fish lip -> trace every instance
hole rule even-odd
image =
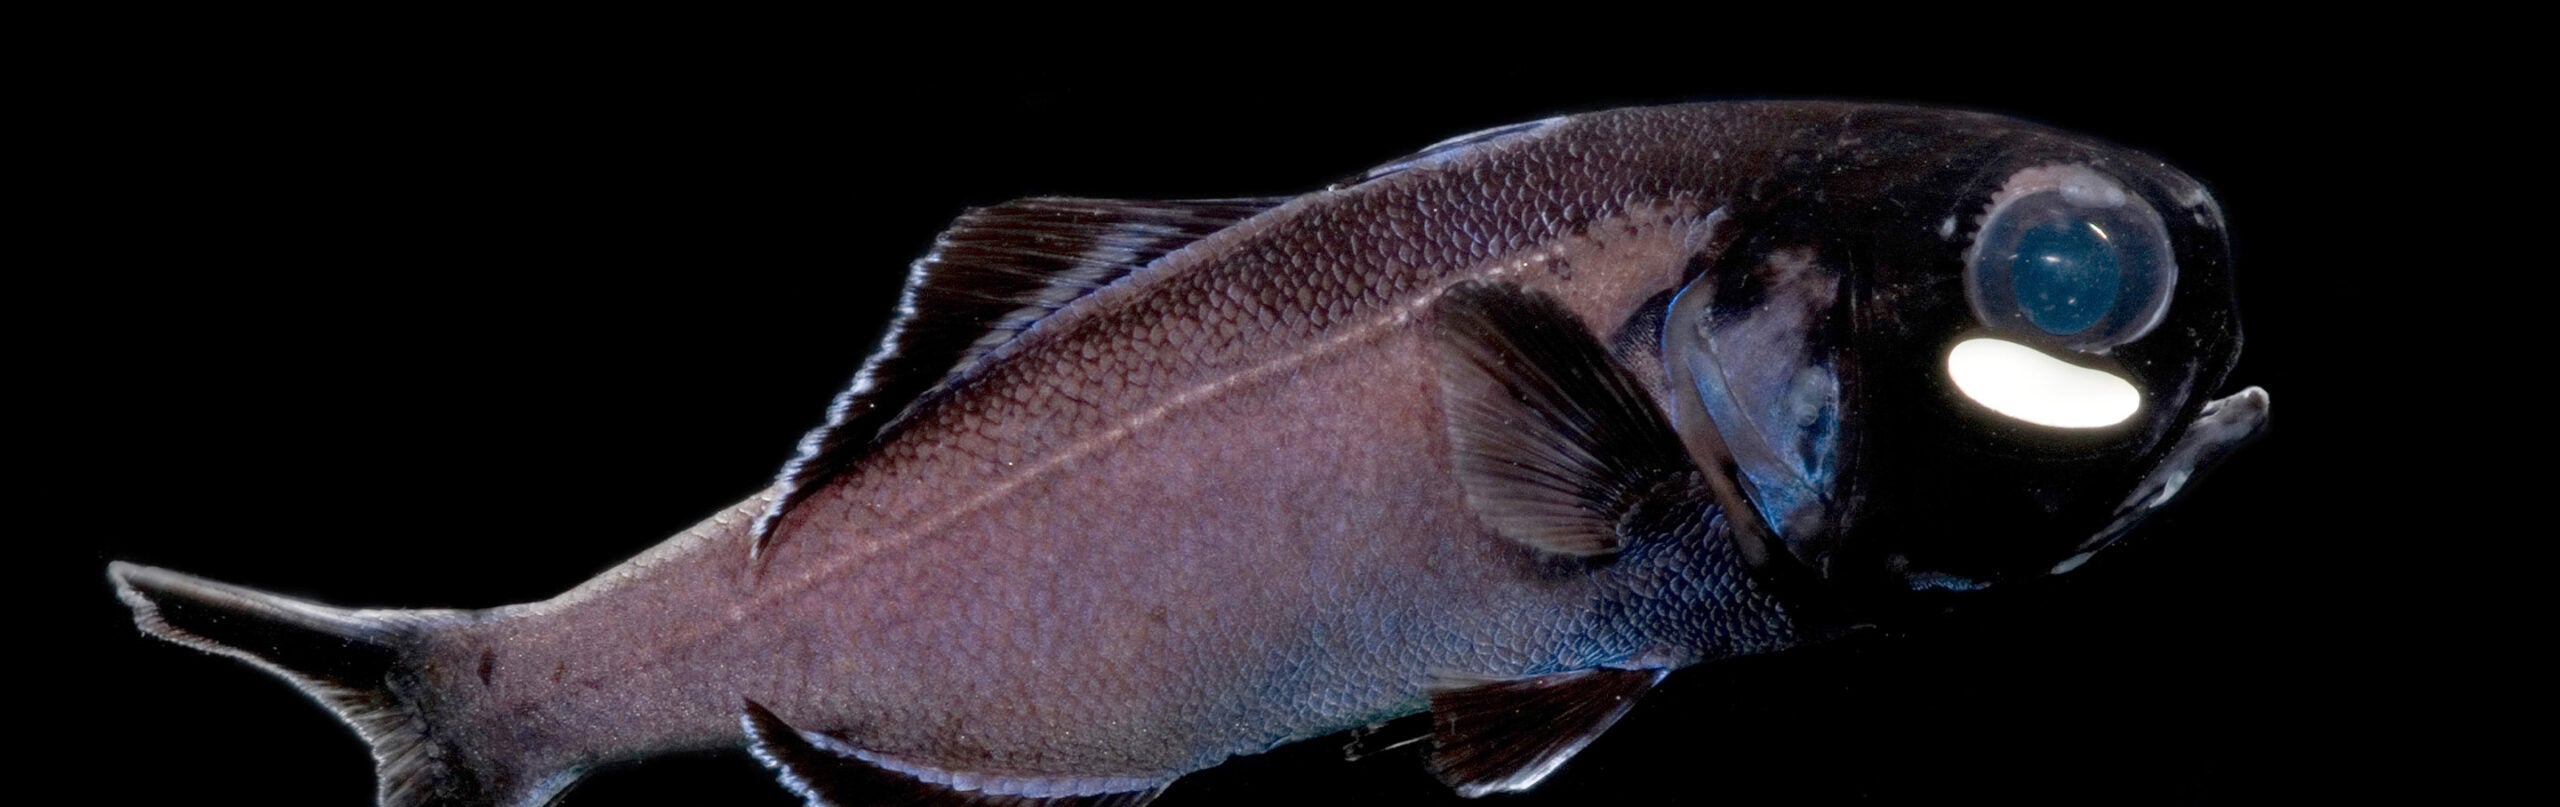
[[[2058,575],[2077,569],[2097,552],[2115,544],[2148,517],[2172,501],[2197,477],[2231,455],[2236,448],[2263,433],[2269,418],[2270,394],[2261,387],[2251,386],[2236,393],[2206,403],[2184,434],[2121,502],[2106,525],[2076,547],[2073,554],[2052,566],[2048,573]]]

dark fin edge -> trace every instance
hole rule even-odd
[[[1465,798],[1532,788],[1622,718],[1642,695],[1658,683],[1668,671],[1596,668],[1514,680],[1451,679],[1431,692],[1431,712],[1436,743],[1430,760],[1433,773]]]
[[[740,719],[754,756],[775,773],[786,788],[801,796],[810,807],[849,807],[854,804],[875,807],[1143,807],[1163,792],[1163,787],[1128,792],[1062,797],[1039,797],[963,791],[919,780],[822,747],[753,700],[746,700]]]
[[[1702,501],[1705,493],[1675,431],[1637,380],[1619,364],[1571,311],[1550,295],[1506,284],[1471,283],[1458,285],[1433,304],[1433,316],[1439,332],[1441,398],[1455,471],[1470,505],[1489,527],[1510,540],[1547,552],[1578,557],[1604,556],[1621,549],[1630,519],[1649,505]]]
[[[778,523],[807,498],[861,458],[902,419],[964,377],[979,360],[1057,310],[1181,248],[1287,201],[1283,197],[1151,202],[1068,198],[1033,198],[966,211],[938,239],[932,251],[911,265],[898,312],[877,350],[864,363],[852,384],[832,401],[824,423],[804,437],[795,456],[778,475],[779,496],[755,524],[751,558],[768,552]]]
[[[353,610],[327,607],[155,567],[115,561],[108,570],[119,599],[133,609],[137,626],[151,636],[206,652],[236,658],[291,682],[356,731],[370,747],[376,763],[378,801],[388,807],[478,804],[537,805],[568,785],[576,772],[562,772],[514,787],[491,786],[479,772],[462,769],[458,756],[429,737],[430,720],[409,696],[415,685],[406,655],[422,633],[467,619],[458,611]]]

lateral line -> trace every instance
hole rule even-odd
[[[1413,320],[1454,287],[1467,281],[1503,279],[1527,268],[1531,263],[1525,255],[1491,262],[1473,270],[1442,278],[1425,292],[1358,325],[1319,342],[1171,395],[1153,406],[1125,417],[1113,427],[1078,441],[969,498],[905,528],[879,535],[851,553],[840,553],[814,565],[800,567],[787,577],[762,579],[748,601],[730,609],[729,618],[742,621],[748,611],[798,593],[848,566],[938,531],[999,501],[1027,484],[1045,479],[1173,415],[1216,399],[1237,388],[1297,370],[1358,343],[1369,341]]]

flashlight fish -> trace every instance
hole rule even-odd
[[[1963,112],[1829,103],[1731,103],[1612,111],[1502,127],[1444,142],[1303,196],[1158,202],[1038,197],[969,211],[912,267],[898,322],[771,487],[556,599],[478,611],[333,609],[152,567],[117,562],[109,574],[146,633],[260,665],[329,706],[373,747],[382,804],[541,804],[601,763],[742,743],[812,803],[1141,805],[1188,773],[1295,741],[1426,713],[1431,771],[1464,796],[1532,788],[1618,720],[1672,669],[1830,639],[1895,606],[2073,570],[2112,545],[2265,423],[2268,396],[2253,387],[2216,398],[2240,345],[2222,218],[2201,184],[2149,157],[2018,121]]]

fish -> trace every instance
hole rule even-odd
[[[1300,263],[1251,251],[1274,225],[1376,226],[1421,250],[1351,253],[1397,272],[1384,293],[1337,300],[1228,294],[1295,356],[1385,355],[1319,384],[1315,365],[1279,363],[1247,346],[1207,357],[1208,381],[1174,372],[1172,397],[1119,401],[1061,387],[1072,412],[1106,412],[1052,434],[1005,434],[954,483],[920,482],[922,492],[1048,520],[1060,504],[1130,489],[1086,480],[1085,496],[1024,494],[1009,468],[1085,464],[1158,428],[1237,438],[1137,454],[1180,463],[1167,478],[1224,506],[1211,515],[1173,503],[1105,508],[1159,540],[1101,539],[1099,529],[979,530],[1027,539],[1084,536],[1076,551],[1040,557],[1043,571],[1141,552],[1083,575],[993,577],[1021,585],[988,596],[1057,596],[1111,568],[1142,568],[1189,540],[1259,552],[1310,552],[1360,534],[1359,561],[1289,553],[1278,568],[1387,576],[1481,608],[1565,609],[1511,587],[1448,587],[1454,579],[1544,590],[1654,575],[1747,593],[1742,610],[1665,621],[1676,640],[1575,646],[1573,658],[1474,666],[1445,647],[1383,679],[1356,663],[1349,674],[1396,695],[1337,715],[1287,716],[1145,771],[1065,764],[1054,777],[990,775],[863,746],[954,742],[854,727],[819,695],[789,695],[746,681],[726,694],[728,742],[744,733],[806,793],[827,794],[820,770],[903,773],[954,787],[1130,800],[1218,760],[1431,707],[1434,720],[1538,705],[1564,710],[1525,760],[1467,757],[1466,749],[1518,750],[1526,738],[1441,727],[1429,764],[1463,793],[1533,787],[1672,669],[1820,641],[1890,600],[1939,598],[2078,568],[2264,423],[2264,392],[2212,397],[2239,346],[2218,211],[2199,185],[2149,159],[1999,118],[1901,108],[1810,104],[1739,104],[1597,113],[1464,137],[1295,199],[1157,203],[1038,199],[972,212],[918,268],[909,317],[891,342],[931,348],[878,354],[771,496],[727,511],[701,538],[679,539],[553,604],[472,614],[328,611],[161,570],[120,564],[110,574],[156,635],[205,642],[170,602],[269,616],[349,642],[483,624],[532,624],[583,604],[623,598],[642,569],[717,568],[674,590],[725,602],[874,568],[833,560],[865,552],[857,510],[887,506],[929,523],[936,506],[844,500],[848,486],[901,450],[949,444],[931,414],[1003,402],[1013,374],[1073,334],[1145,330],[1185,345],[1179,310],[1090,330],[1147,289],[1252,254],[1277,278]],[[1974,241],[2027,211],[2133,211],[2103,228],[2159,231],[2147,246],[2175,268],[2166,278],[2127,271],[2116,309],[2027,308],[2007,291],[1985,303]],[[1939,335],[1972,328],[2140,380],[2133,418],[2092,429],[2029,424],[1947,385]],[[1232,435],[1230,422],[1184,419],[1238,390],[1299,390],[1291,438],[1331,439],[1335,458],[1371,445],[1402,451],[1362,462],[1432,471],[1341,479],[1302,468],[1285,483],[1234,470],[1307,448]],[[385,778],[385,803],[529,803],[548,796],[572,773],[551,773]],[[497,687],[537,642],[515,641],[427,664]],[[1625,170],[1639,179],[1592,196],[1531,167]],[[1373,509],[1308,513],[1288,500],[1318,489]],[[1980,471],[2001,497],[1932,483],[1953,468]],[[1081,248],[1027,250],[1042,266],[1011,264],[1024,231]],[[1238,674],[1194,669],[1175,676],[1063,676],[1185,684]],[[864,613],[877,598],[838,596],[812,607],[825,614]],[[1219,520],[1285,517],[1290,529],[1237,531]],[[1350,636],[1338,657],[1411,646]],[[1256,683],[1193,701],[1239,710]],[[1126,376],[1079,380],[1119,396],[1146,385]],[[1400,615],[1366,602],[1332,626]],[[1305,389],[1409,404],[1351,407]],[[1418,531],[1379,527],[1388,515],[1446,525]],[[1402,190],[1415,208],[1360,208]],[[919,690],[887,701],[921,705],[952,697]],[[959,575],[963,567],[926,564],[901,573]],[[1298,615],[1247,638],[1307,628]],[[997,413],[996,428],[1052,418]],[[2077,243],[2028,225],[2027,241]],[[1431,551],[1374,555],[1415,539]],[[994,708],[1013,710],[1042,699],[1002,697]],[[1244,532],[1294,540],[1238,545]],[[989,670],[1027,661],[976,657]]]

